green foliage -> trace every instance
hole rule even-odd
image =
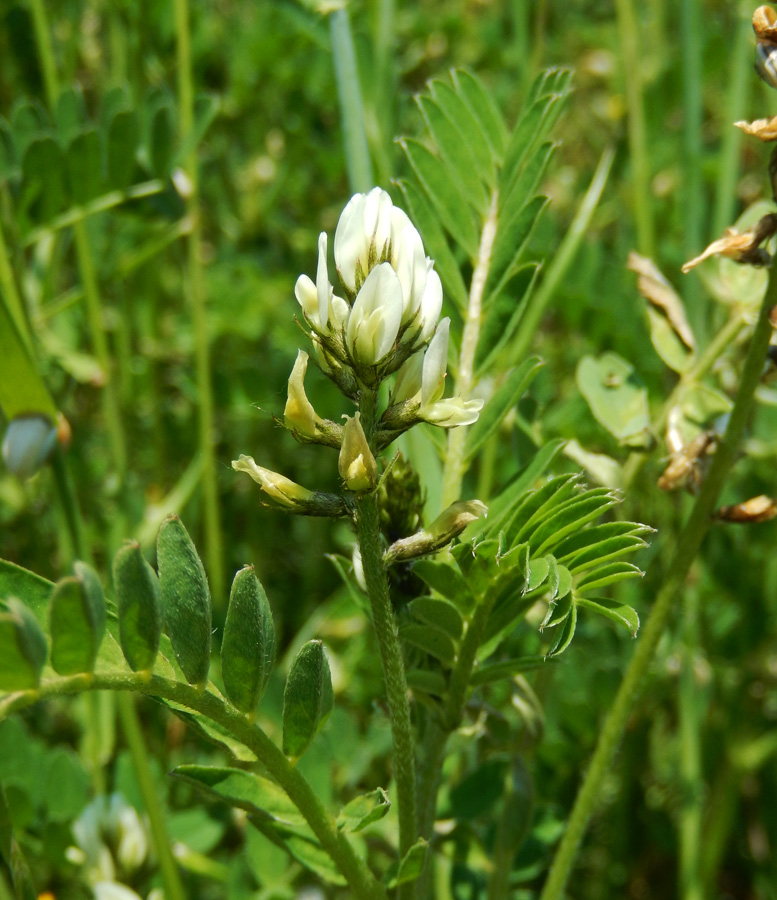
[[[121,647],[127,661],[133,671],[149,670],[153,666],[158,650],[163,621],[161,592],[157,575],[145,559],[137,542],[128,542],[116,554],[113,565],[113,577],[116,591],[119,622],[119,632]]]
[[[206,682],[210,661],[211,614],[211,597],[205,570],[188,533],[178,517],[172,514],[163,521],[157,536],[157,563],[165,628],[170,638],[178,662],[187,680],[194,685]]]
[[[296,758],[302,755],[309,746],[333,709],[334,698],[329,665],[322,642],[314,640],[305,644],[296,655],[290,668],[285,687],[283,707],[283,752],[288,756]]]
[[[64,578],[55,585],[50,602],[51,665],[58,674],[66,675],[93,671],[98,652],[105,633],[106,611],[102,588],[95,572],[83,563],[76,563],[76,576]]]
[[[221,672],[227,697],[242,712],[253,713],[261,699],[267,686],[275,659],[275,629],[269,604],[264,589],[256,576],[252,566],[247,566],[236,574],[233,582],[224,630],[221,650],[222,656]]]
[[[38,685],[47,655],[47,648],[45,635],[34,617],[25,604],[13,597],[8,597],[0,604],[0,689],[7,691],[33,689]]]

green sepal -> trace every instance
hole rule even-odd
[[[283,753],[291,757],[300,757],[308,747],[334,707],[334,698],[329,665],[321,641],[313,640],[303,646],[292,663],[287,680],[284,696],[283,717]]]
[[[27,690],[37,688],[47,654],[46,638],[40,626],[32,613],[23,602],[13,597],[3,601],[5,609],[0,612],[0,690],[7,691]]]
[[[114,555],[113,574],[118,610],[120,644],[125,657],[133,671],[151,670],[157,654],[162,627],[162,603],[159,582],[154,571],[144,558],[139,543],[132,541],[127,543]]]
[[[275,658],[275,631],[270,606],[263,587],[256,577],[253,566],[246,566],[236,574],[232,586],[224,630],[221,653],[221,669],[225,692],[230,701],[241,711],[250,713],[255,710],[266,688]]]
[[[65,675],[92,672],[105,631],[106,621],[106,607],[101,585],[95,572],[83,563],[75,563],[76,575],[63,578],[54,586],[49,611],[49,628],[52,642],[51,655],[51,665],[58,674]]]
[[[157,539],[157,562],[165,626],[181,669],[189,684],[203,684],[207,679],[210,660],[210,647],[212,620],[210,592],[204,568],[191,538],[177,515],[169,515],[161,524]]]
[[[421,873],[429,842],[420,837],[417,842],[412,846],[398,863],[394,863],[387,871],[384,880],[389,889],[411,882],[417,879]]]

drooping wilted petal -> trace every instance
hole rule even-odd
[[[305,437],[315,437],[317,430],[317,423],[321,421],[307,397],[304,388],[304,379],[306,372],[309,355],[300,349],[288,382],[288,391],[287,400],[284,412],[284,420],[286,425],[293,428]]]
[[[312,500],[314,496],[313,493],[282,475],[257,465],[252,457],[241,454],[238,460],[232,461],[232,466],[235,471],[241,471],[250,475],[272,499],[281,505],[292,508]]]

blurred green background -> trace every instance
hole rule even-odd
[[[194,130],[186,129],[175,4],[161,0],[30,3],[5,0],[0,11],[0,223],[7,257],[26,315],[38,369],[73,432],[65,462],[25,483],[0,470],[0,555],[52,579],[62,575],[74,555],[88,555],[103,573],[122,538],[136,536],[150,548],[160,516],[171,507],[180,512],[208,565],[220,625],[232,572],[253,562],[272,602],[283,651],[315,633],[331,648],[338,705],[321,741],[303,761],[312,780],[332,798],[386,783],[389,740],[372,640],[326,553],[351,552],[348,528],[261,509],[257,486],[233,473],[229,462],[243,452],[307,486],[326,489],[337,485],[335,457],[298,444],[275,426],[300,338],[293,287],[299,273],[314,274],[318,232],[332,233],[349,188],[329,17],[311,3],[191,2]],[[647,315],[625,258],[632,248],[652,258],[681,292],[699,341],[709,341],[727,317],[702,275],[679,276],[679,266],[718,236],[751,202],[768,196],[767,149],[730,127],[734,120],[770,116],[777,97],[752,74],[751,6],[717,0],[582,2],[379,0],[349,4],[375,181],[385,188],[408,170],[394,137],[424,131],[413,95],[455,65],[478,73],[511,123],[535,74],[548,65],[573,67],[573,94],[554,136],[560,143],[542,188],[552,200],[531,240],[534,258],[552,260],[606,147],[614,146],[615,160],[600,203],[571,263],[554,292],[533,348],[548,364],[494,453],[507,470],[535,442],[561,436],[625,463],[630,454],[593,417],[575,382],[580,358],[614,350],[639,371],[655,415],[677,381],[651,346]],[[568,888],[575,898],[777,898],[777,576],[777,524],[714,527],[687,587],[686,608],[664,640]],[[109,697],[97,715],[82,698],[40,706],[0,726],[0,776],[38,887],[60,898],[90,896],[70,825],[96,791],[119,790],[136,809],[143,806]],[[534,896],[632,646],[599,621],[582,620],[578,638],[560,663],[529,681],[545,712],[522,711],[538,798],[532,834],[514,865],[515,898]],[[177,763],[218,755],[160,709],[143,700],[144,728],[192,897],[294,897],[308,881],[300,869],[223,807],[199,808],[188,788],[163,777]],[[641,564],[648,576],[622,595],[646,616],[690,499],[655,487],[667,457],[659,435],[634,467],[622,515],[659,529]],[[775,492],[775,392],[765,383],[758,413],[723,502]],[[448,773],[455,791],[442,802],[488,844],[488,805],[467,806],[466,797],[487,797],[488,759],[462,735]],[[138,183],[151,187],[75,224],[67,216],[72,207]],[[474,853],[450,877],[450,897],[477,897],[482,861]],[[117,873],[144,898],[156,881],[155,862],[147,857]],[[309,375],[308,393],[322,416],[341,413],[333,386]],[[736,350],[711,376],[724,391],[735,386]],[[67,524],[68,495],[76,500],[85,524],[80,539]],[[42,8],[51,49],[49,72],[36,33]],[[202,352],[210,353],[212,398],[202,397]],[[278,722],[279,686],[261,713]],[[213,403],[211,430],[202,434],[202,404]],[[213,547],[216,507],[223,553]],[[102,171],[94,146],[114,162]],[[477,471],[464,495],[477,495]]]

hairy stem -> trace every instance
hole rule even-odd
[[[90,690],[133,691],[163,698],[191,709],[211,719],[253,752],[272,778],[278,783],[301,812],[325,850],[345,877],[354,896],[360,900],[385,900],[385,890],[354,850],[347,838],[338,828],[336,822],[304,777],[262,730],[241,713],[229,706],[213,693],[155,675],[118,673],[114,674],[77,675],[59,678],[44,682],[35,690],[14,693],[0,700],[0,721],[7,716],[42,699]]]
[[[540,900],[557,900],[562,894],[580,843],[600,795],[602,782],[610,769],[624,730],[646,678],[657,645],[666,628],[671,612],[680,602],[685,580],[707,532],[723,484],[732,466],[753,404],[754,392],[760,380],[772,330],[768,313],[777,300],[777,266],[771,269],[768,286],[749,348],[728,426],[680,538],[665,581],[641,634],[639,641],[620,688],[605,721],[588,770],[575,802],[565,833],[559,845]]]
[[[482,231],[475,267],[473,272],[463,333],[456,384],[456,392],[464,401],[470,398],[474,382],[476,355],[481,326],[483,297],[491,262],[491,256],[497,229],[498,193],[494,190]],[[465,468],[466,426],[449,429],[445,465],[443,474],[442,509],[459,499]]]

